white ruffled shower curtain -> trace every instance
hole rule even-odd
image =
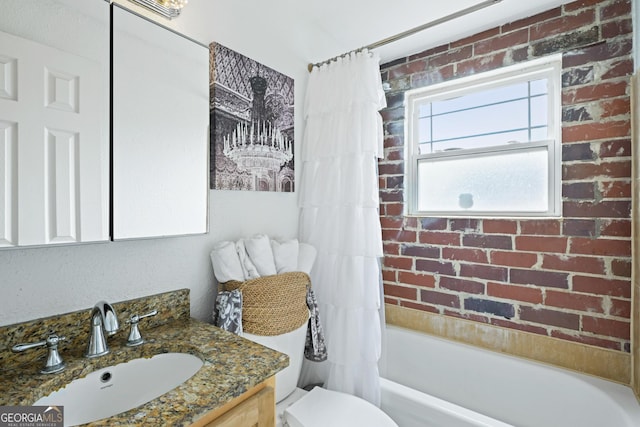
[[[305,132],[302,150],[302,175],[300,193],[300,240],[314,245],[319,253],[311,276],[323,324],[329,356],[327,362],[304,361],[301,384],[324,382],[327,388],[352,394],[379,405],[380,397],[378,362],[381,351],[381,294],[380,259],[383,255],[379,209],[377,158],[383,157],[383,139],[382,120],[378,111],[387,105],[382,88],[378,55],[365,51],[351,54],[311,71],[305,101]]]

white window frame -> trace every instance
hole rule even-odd
[[[412,90],[405,92],[405,136],[405,216],[472,217],[560,217],[562,208],[561,142],[562,120],[561,106],[562,88],[561,82],[562,62],[562,55],[558,54],[518,64]],[[518,82],[531,80],[544,77],[548,78],[549,85],[548,102],[548,120],[549,138],[545,140],[508,145],[420,154],[419,147],[419,104],[427,102],[432,102]],[[548,147],[548,210],[544,212],[514,211],[493,211],[489,212],[456,210],[452,211],[418,211],[418,163],[424,159],[433,160],[478,157],[493,153],[511,150],[530,150],[542,146]]]

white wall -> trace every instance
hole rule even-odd
[[[118,301],[183,288],[191,289],[191,313],[193,317],[208,321],[213,305],[213,273],[209,259],[209,253],[214,243],[221,240],[233,239],[258,233],[265,233],[278,238],[289,238],[297,236],[297,193],[272,193],[229,191],[210,191],[210,231],[208,235],[59,247],[0,250],[0,326],[91,307],[99,300]],[[279,40],[272,38],[268,27],[283,24],[270,20],[263,22],[264,14],[248,7],[246,2],[229,1],[191,0],[180,18],[170,22],[158,17],[157,20],[205,44],[216,41],[295,79],[296,124],[295,128],[296,180],[300,177],[300,151],[302,135],[302,105],[307,76],[306,62]],[[128,7],[133,7],[126,0],[116,0]]]

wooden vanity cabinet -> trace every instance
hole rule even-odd
[[[275,376],[268,379],[239,396],[231,400],[221,407],[211,411],[190,426],[193,427],[275,427]]]

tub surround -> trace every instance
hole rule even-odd
[[[588,374],[625,385],[631,385],[631,358],[629,354],[520,331],[417,310],[393,305],[387,303],[385,307],[386,323],[491,350],[540,362]]]
[[[289,364],[287,356],[234,335],[209,324],[189,318],[189,290],[181,290],[114,304],[121,323],[120,332],[107,339],[111,352],[99,358],[87,359],[84,355],[88,338],[90,309],[82,311],[0,328],[0,405],[29,405],[75,379],[80,378],[95,370],[133,359],[169,352],[181,352],[195,355],[204,361],[204,365],[192,378],[173,390],[146,404],[110,418],[92,423],[97,426],[136,425],[192,425],[216,410],[227,407],[229,402],[268,380]],[[9,348],[17,343],[37,341],[45,337],[50,328],[67,337],[58,347],[67,367],[62,373],[51,375],[39,374],[46,357],[46,349],[34,349],[14,355]],[[129,332],[125,320],[132,314],[143,314],[154,309],[159,311],[157,316],[143,320],[140,325],[141,332],[147,343],[137,347],[127,347],[125,343]]]

